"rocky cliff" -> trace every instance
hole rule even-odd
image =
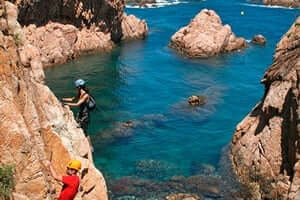
[[[262,82],[265,86],[265,93],[261,101],[257,104],[246,118],[237,126],[232,142],[232,149],[230,153],[235,173],[240,177],[240,181],[250,186],[254,196],[250,199],[283,199],[296,200],[300,199],[300,114],[300,96],[299,92],[300,86],[300,16],[295,22],[277,45],[273,63],[265,73]]]
[[[15,176],[16,184],[13,196],[14,200],[30,200],[53,199],[59,194],[60,187],[48,174],[48,170],[46,170],[42,164],[43,160],[52,158],[53,165],[59,174],[64,174],[67,161],[71,158],[75,158],[81,160],[83,164],[81,175],[81,189],[76,199],[97,200],[107,200],[107,191],[105,181],[101,173],[94,167],[88,142],[83,133],[74,120],[72,112],[66,107],[62,107],[58,100],[50,90],[44,83],[44,75],[42,61],[38,47],[33,46],[26,38],[21,27],[17,21],[18,14],[16,6],[10,2],[1,0],[0,5],[0,107],[0,165],[13,164],[17,167]]]
[[[146,37],[148,30],[146,22],[133,16],[127,16],[124,12],[124,1],[120,0],[103,0],[99,1],[93,0],[65,0],[61,1],[51,0],[9,0],[17,6],[19,10],[18,19],[23,29],[27,41],[38,49],[40,53],[43,65],[46,66],[65,62],[74,58],[80,55],[98,51],[109,51],[113,48],[114,44],[122,40],[143,39]]]

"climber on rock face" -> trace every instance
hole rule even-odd
[[[80,109],[77,115],[76,120],[79,124],[82,129],[84,130],[85,134],[87,134],[87,131],[90,120],[90,118],[88,106],[87,104],[90,97],[88,88],[86,86],[85,80],[79,79],[75,81],[75,85],[77,89],[77,95],[76,97],[68,98],[64,98],[62,99],[66,105],[77,107],[79,106]],[[71,103],[75,100],[77,100],[77,102],[75,103]]]
[[[90,111],[94,109],[96,106],[95,100],[94,99],[90,94],[85,81],[81,79],[79,79],[75,81],[75,85],[77,89],[77,95],[76,97],[68,98],[63,98],[64,104],[67,105],[75,107],[79,107],[79,112],[77,113],[76,120],[79,125],[83,130],[93,151],[92,144],[90,140],[90,138],[87,131],[88,131],[88,126],[90,122]],[[78,102],[74,103],[73,103],[76,99],[77,101]]]
[[[51,174],[54,179],[63,183],[63,187],[59,196],[58,200],[73,200],[75,197],[78,191],[80,180],[77,174],[78,172],[81,168],[81,162],[77,160],[70,160],[67,165],[66,174],[68,175],[62,176],[58,175],[51,164],[50,161],[47,160],[43,162],[45,166],[50,169]]]

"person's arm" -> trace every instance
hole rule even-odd
[[[71,102],[75,100],[75,97],[70,97],[72,98],[62,98],[62,100],[67,102]]]
[[[89,94],[85,94],[82,98],[79,99],[77,103],[64,103],[67,105],[77,107],[75,106],[79,106],[87,100],[89,96],[87,95]]]
[[[50,162],[51,161],[46,161],[44,162],[45,166],[49,168],[52,176],[55,180],[62,182],[63,181],[62,176],[58,175],[52,166]]]

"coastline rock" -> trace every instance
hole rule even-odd
[[[66,62],[78,56],[100,51],[111,51],[114,45],[122,40],[130,40],[143,39],[147,36],[148,30],[146,22],[137,18],[132,15],[127,16],[124,12],[124,1],[119,1],[105,0],[100,2],[95,0],[70,0],[66,1],[44,0],[37,1],[29,0],[21,0],[17,1],[12,1],[19,7],[19,15],[16,11],[13,16],[18,19],[23,28],[28,42],[39,49],[42,59],[43,66],[48,66]],[[19,34],[14,34],[22,39],[26,37]],[[0,25],[5,25],[7,24],[0,21]]]
[[[188,99],[188,103],[193,106],[198,106],[203,105],[207,103],[207,98],[203,96],[198,96],[192,95],[194,96],[190,96]]]
[[[255,35],[251,41],[251,43],[262,45],[265,45],[266,44],[266,40],[264,36],[259,34],[260,35]]]
[[[68,25],[72,25],[79,29],[84,28],[89,28],[93,26],[98,27],[100,31],[106,33],[110,33],[113,41],[116,42],[120,41],[122,34],[121,22],[124,10],[124,1],[117,1],[105,0],[101,1],[93,0],[66,0],[62,1],[50,0],[41,0],[37,1],[31,0],[10,0],[18,6],[19,11],[18,20],[22,26],[28,26],[32,24],[36,25],[36,27],[44,26],[51,22],[56,22],[62,24]]]
[[[126,15],[124,12],[122,20],[122,31],[123,35],[122,36],[122,40],[132,40],[141,39],[145,39],[148,33],[148,27],[145,21],[146,20],[141,20],[136,17],[133,15]]]
[[[182,28],[171,37],[170,46],[182,54],[188,57],[193,58],[205,58],[217,55],[221,53],[234,51],[248,47],[244,38],[237,38],[231,30],[231,28],[228,24],[223,26],[220,18],[215,11],[211,10],[203,9],[200,13],[196,15],[189,25]]]
[[[15,165],[16,169],[15,180],[16,184],[13,195],[15,199],[28,199],[32,200],[49,199],[54,199],[59,193],[60,185],[49,175],[49,171],[45,169],[42,163],[45,159],[49,159],[52,154],[52,162],[53,166],[60,175],[65,173],[66,165],[70,158],[75,158],[81,160],[82,164],[82,171],[86,172],[81,178],[81,183],[82,191],[77,195],[76,199],[90,200],[91,199],[107,199],[107,192],[105,180],[100,172],[95,168],[91,158],[91,153],[89,144],[82,130],[78,128],[71,111],[67,108],[63,108],[55,96],[44,83],[44,74],[42,62],[38,49],[30,44],[24,38],[24,44],[18,42],[20,38],[15,37],[14,27],[21,27],[15,17],[11,19],[9,13],[3,14],[5,10],[10,9],[11,13],[17,13],[17,7],[8,2],[0,1],[0,21],[6,21],[9,19],[14,26],[1,27],[0,34],[0,83],[1,87],[0,94],[0,163],[4,165]]]
[[[265,73],[262,82],[265,86],[265,92],[262,100],[258,103],[244,120],[237,125],[234,136],[232,140],[232,148],[230,154],[234,171],[238,175],[241,182],[251,187],[253,195],[257,199],[286,199],[295,200],[299,199],[300,193],[300,136],[299,138],[300,130],[300,106],[299,102],[300,94],[299,92],[300,88],[299,82],[300,72],[300,16],[295,22],[277,45],[274,57],[273,63]]]
[[[300,1],[298,0],[263,0],[263,4],[266,5],[274,5],[288,7],[292,7],[299,8],[300,6]]]
[[[41,55],[42,62],[44,66],[48,66],[54,64],[63,63],[68,61],[80,55],[100,50],[107,51],[113,49],[113,42],[112,42],[109,34],[105,34],[99,31],[95,28],[86,29],[86,28],[80,30],[72,25],[65,25],[63,24],[50,22],[44,26],[38,27],[34,25],[29,25],[28,27],[24,27],[23,30],[26,36],[27,41],[32,45],[37,47]]]

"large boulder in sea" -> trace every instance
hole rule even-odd
[[[211,10],[203,9],[200,13],[196,15],[189,25],[182,28],[171,37],[170,46],[176,50],[186,56],[193,58],[204,58],[217,55],[224,52],[228,52],[238,50],[247,47],[245,39],[241,38],[237,38],[231,29],[230,25],[222,25],[222,21],[215,11]]]
[[[263,0],[263,4],[268,5],[274,5],[278,6],[291,7],[299,8],[300,6],[300,1],[298,0]]]
[[[78,128],[71,111],[67,108],[64,109],[56,97],[44,83],[45,76],[40,55],[38,49],[34,46],[30,45],[26,39],[22,37],[23,33],[17,20],[16,16],[17,10],[16,6],[7,1],[1,1],[0,6],[0,23],[4,21],[9,22],[6,26],[0,26],[0,114],[0,165],[15,165],[15,171],[14,177],[16,185],[13,191],[13,195],[14,199],[28,199],[33,200],[50,199],[54,199],[58,196],[61,186],[52,177],[48,176],[49,172],[42,164],[44,160],[52,158],[52,165],[60,175],[65,174],[66,166],[67,162],[72,158],[79,159],[82,163],[82,169],[85,173],[81,173],[81,190],[75,199],[85,200],[98,199],[107,200],[107,190],[105,181],[101,173],[94,166],[88,141],[85,136],[82,130]]]
[[[136,17],[133,15],[126,15],[124,12],[122,20],[122,40],[130,40],[141,39],[145,39],[148,33],[148,27],[146,22],[144,21],[146,20],[141,20]]]
[[[262,80],[265,87],[265,92],[262,99],[253,109],[245,119],[237,125],[231,145],[230,158],[231,156],[234,172],[239,176],[240,181],[252,188],[253,199],[283,199],[296,200],[300,199],[300,100],[300,36],[300,16],[295,22],[277,45],[274,57],[273,64],[267,69]]]

